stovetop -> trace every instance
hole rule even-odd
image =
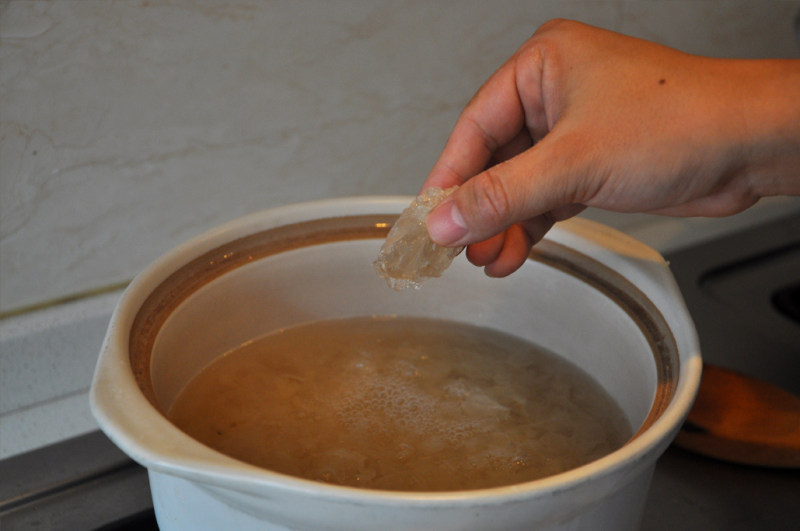
[[[129,459],[100,432],[95,432],[41,449],[0,461],[0,528],[6,531],[31,530],[157,530],[146,470]],[[647,531],[709,531],[796,530],[800,517],[800,505],[797,501],[800,490],[800,471],[743,466],[702,457],[671,446],[660,459],[655,470],[641,528]]]
[[[666,254],[698,329],[704,360],[753,375],[800,395],[800,211],[741,231]],[[58,530],[157,529],[146,471],[121,452],[101,432],[93,432],[0,461],[0,527],[3,531],[37,529]],[[643,519],[642,530],[726,530],[796,530],[800,521],[800,470],[762,468],[726,463],[670,447],[657,463]]]

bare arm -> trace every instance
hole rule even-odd
[[[800,195],[800,60],[724,60],[688,55],[664,46],[569,21],[554,21],[543,26],[482,87],[461,114],[444,149],[423,186],[463,186],[427,218],[432,239],[444,245],[468,245],[467,257],[493,276],[504,276],[518,269],[531,248],[555,222],[573,216],[588,206],[623,212],[646,212],[680,216],[722,216],[740,212],[765,195]]]

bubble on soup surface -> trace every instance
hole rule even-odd
[[[415,198],[403,212],[391,229],[374,263],[378,275],[386,280],[389,286],[398,291],[410,288],[419,289],[423,281],[429,278],[439,277],[449,266],[464,247],[444,247],[433,242],[429,237],[424,220],[431,211],[458,187],[444,189],[434,187],[428,188]]]

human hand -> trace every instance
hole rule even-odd
[[[623,212],[644,212],[683,216],[722,216],[741,211],[765,195],[800,194],[800,60],[725,60],[693,56],[660,45],[569,21],[554,21],[541,27],[481,88],[461,114],[440,157],[422,187],[463,186],[429,215],[427,225],[432,240],[444,245],[468,245],[467,257],[491,276],[506,276],[523,264],[531,248],[555,222],[574,216],[588,206]]]

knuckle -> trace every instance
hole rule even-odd
[[[539,35],[549,33],[567,32],[575,30],[580,24],[572,20],[561,18],[555,18],[545,22],[536,30],[536,34]]]
[[[489,230],[497,231],[505,227],[509,222],[511,202],[507,189],[503,181],[492,167],[473,179],[471,199],[477,219],[475,221],[477,228],[483,232]]]
[[[466,124],[468,124],[471,129],[474,136],[478,139],[483,150],[488,153],[492,153],[498,148],[498,143],[481,123],[481,120],[469,112],[465,112],[463,117]]]
[[[569,20],[562,18],[554,18],[545,22],[539,26],[538,31],[541,32],[552,31],[569,24]]]

